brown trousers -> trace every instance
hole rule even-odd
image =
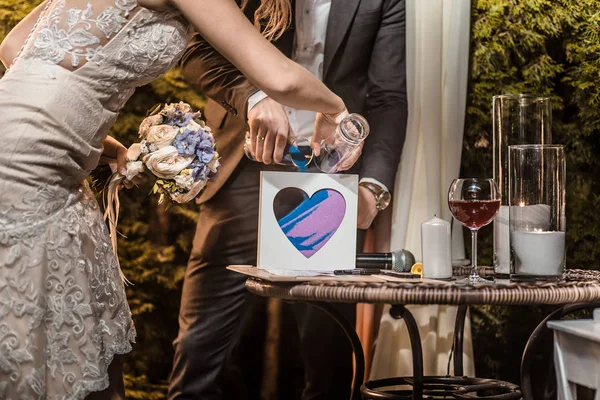
[[[243,159],[229,180],[213,198],[200,206],[200,215],[184,282],[179,319],[179,334],[174,343],[175,356],[168,399],[184,399],[221,400],[224,392],[231,392],[230,387],[224,389],[225,379],[224,372],[234,353],[248,355],[250,349],[237,348],[249,308],[256,300],[246,291],[244,275],[225,270],[228,265],[256,265],[260,170],[286,170],[279,166],[268,167],[258,163]],[[305,386],[302,398],[306,400],[328,399],[332,400],[349,398],[352,375],[352,363],[351,348],[343,332],[331,318],[316,308],[303,304],[294,304],[292,308],[297,323],[300,353],[303,359],[305,376]],[[339,310],[354,324],[355,320],[355,304],[340,304]],[[261,359],[252,364],[260,369]],[[238,384],[228,381],[226,385]]]

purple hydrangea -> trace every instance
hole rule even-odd
[[[209,150],[213,149],[214,145],[213,139],[209,137],[207,133],[203,131],[202,134],[202,140],[199,144],[199,149],[204,150]]]
[[[214,143],[212,139],[203,131],[203,139],[198,145],[196,151],[196,155],[200,160],[200,161],[204,163],[208,163],[214,158],[215,154]]]
[[[170,125],[175,125],[180,127],[184,127],[190,123],[190,121],[198,117],[199,117],[200,113],[194,113],[186,112],[178,108],[177,106],[177,110],[167,119],[166,123]]]
[[[209,153],[214,153],[214,143],[210,136],[203,130],[194,131],[187,129],[185,131],[177,136],[173,144],[177,149],[180,154],[185,154],[190,155],[195,154],[200,158],[202,158],[202,154]]]
[[[214,173],[208,168],[207,164],[211,162],[215,156],[214,141],[208,132],[201,129],[195,131],[187,129],[184,132],[178,135],[173,143],[173,145],[180,154],[193,155],[197,157],[189,167],[193,169],[192,176],[195,182],[208,179],[213,181],[215,178]]]
[[[196,156],[197,154],[197,156],[201,162],[206,164],[210,162],[214,157],[214,150],[211,148],[210,150],[204,151],[197,151]]]
[[[200,180],[206,180],[210,172],[211,172],[208,167],[204,163],[200,162],[196,162],[191,165],[193,168],[192,176],[195,182],[199,181]]]
[[[188,125],[192,118],[191,114],[179,110],[175,112],[170,121],[167,121],[172,125],[176,125],[180,127],[184,127],[184,126]]]
[[[195,154],[201,141],[201,135],[198,135],[198,132],[187,129],[183,133],[179,134],[174,140],[173,145],[177,149],[180,154],[184,154],[191,155]]]

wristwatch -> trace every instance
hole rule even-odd
[[[372,192],[375,197],[376,201],[376,206],[378,211],[382,211],[388,207],[391,201],[391,194],[386,190],[374,183],[370,182],[362,182],[358,184]]]

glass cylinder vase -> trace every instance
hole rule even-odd
[[[510,173],[509,184],[510,230],[511,256],[511,279],[526,280],[557,280],[562,278],[565,268],[565,237],[566,219],[565,215],[566,183],[566,167],[564,145],[515,145],[509,147],[509,169]]]
[[[508,146],[526,144],[552,144],[551,125],[551,98],[524,94],[509,94],[493,96],[493,177],[499,188],[501,204],[500,209],[494,221],[494,272],[497,277],[508,277],[510,270],[510,244],[508,191],[509,187],[508,160]]]
[[[296,168],[299,172],[306,172],[313,158],[313,152],[308,139],[303,137],[288,137],[288,142],[284,148],[283,157],[280,164]],[[251,149],[251,142],[250,133],[247,131],[244,147],[244,151],[247,158],[253,161],[257,161]]]

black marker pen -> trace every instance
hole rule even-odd
[[[366,268],[354,268],[356,269],[340,270],[334,270],[334,275],[370,275],[382,273],[380,269]]]

